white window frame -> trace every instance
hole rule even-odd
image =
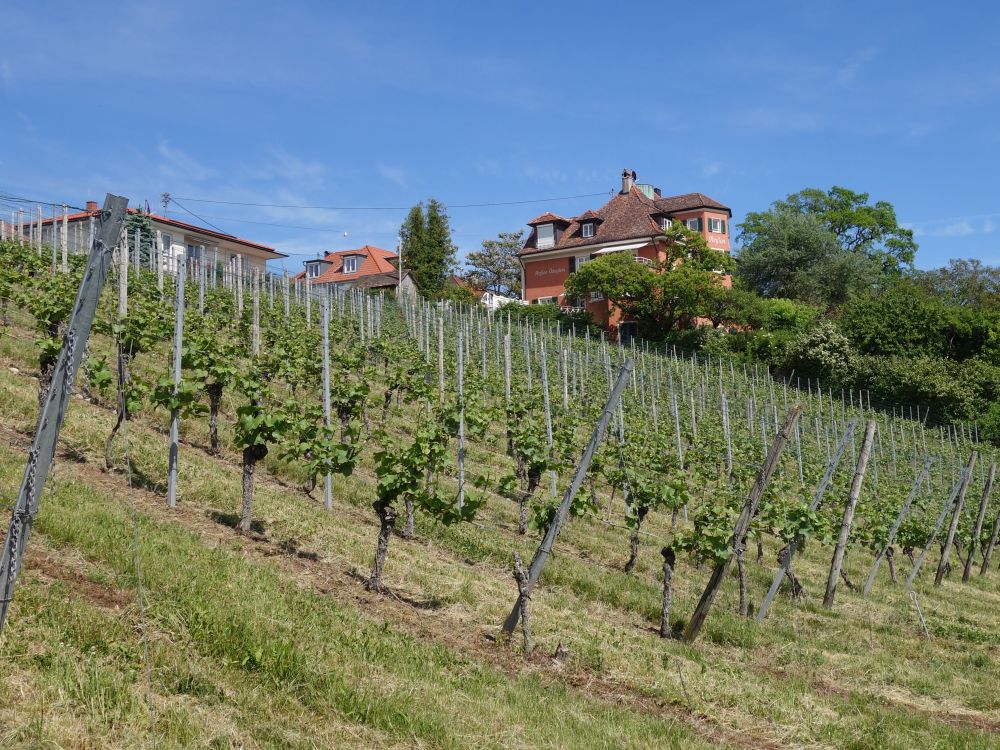
[[[316,278],[320,276],[322,272],[321,264],[317,261],[318,262],[311,262],[307,264],[307,278],[311,279]]]
[[[723,224],[723,220],[718,218],[708,218],[708,226],[709,232],[721,234],[724,233]]]
[[[666,230],[670,228],[672,221],[671,217],[661,217],[660,226],[661,230]]]
[[[535,300],[535,304],[558,304],[558,296],[547,296],[545,297],[540,297]]]
[[[581,255],[576,257],[576,269],[579,270],[581,266],[591,261],[590,255]]]
[[[603,293],[599,291],[591,291],[589,294],[589,301],[594,302],[603,301],[604,297]]]
[[[536,246],[539,248],[544,248],[553,247],[555,244],[555,229],[554,224],[550,223],[548,224],[542,224],[537,226],[537,235]]]
[[[690,218],[683,221],[686,227],[686,228],[692,231],[699,231],[698,228],[699,218]]]
[[[341,272],[345,274],[352,274],[358,272],[358,256],[344,256]],[[350,263],[350,268],[348,267]]]
[[[582,223],[581,228],[581,236],[585,238],[590,238],[594,236],[595,232],[595,225],[593,221],[590,221]]]

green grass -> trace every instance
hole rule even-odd
[[[538,658],[489,641],[514,600],[510,553],[531,554],[538,537],[519,538],[512,531],[516,508],[492,495],[477,525],[443,527],[418,517],[418,540],[392,539],[386,580],[400,598],[366,595],[356,575],[368,572],[375,537],[372,467],[364,462],[353,477],[335,479],[335,509],[330,515],[296,488],[302,476],[271,458],[259,478],[255,515],[263,524],[265,539],[242,538],[207,515],[234,512],[239,504],[239,466],[231,452],[217,460],[190,446],[181,449],[180,508],[170,513],[156,494],[138,491],[140,556],[148,601],[149,661],[145,663],[132,562],[130,500],[123,476],[102,474],[103,442],[113,420],[109,410],[74,401],[63,431],[62,447],[85,462],[57,461],[54,491],[45,492],[24,578],[0,650],[11,677],[0,681],[0,747],[149,747],[154,723],[159,747],[695,747],[711,745],[885,748],[984,748],[1000,746],[1000,703],[991,688],[1000,667],[995,634],[1000,608],[997,574],[962,585],[953,577],[936,590],[925,575],[916,589],[934,640],[923,640],[910,601],[883,576],[869,602],[842,588],[832,613],[818,605],[830,551],[812,544],[795,566],[810,596],[797,606],[782,595],[762,627],[736,617],[735,581],[726,585],[699,641],[693,647],[655,637],[659,600],[659,538],[669,536],[669,518],[651,516],[635,572],[620,572],[627,552],[626,532],[595,519],[573,520],[566,528],[533,602]],[[20,481],[26,436],[35,420],[34,381],[0,369],[0,412],[5,444],[0,445],[0,491],[9,498]],[[143,415],[129,427],[130,458],[140,480],[158,490],[167,469],[162,415]],[[681,559],[675,579],[675,612],[683,620],[693,609],[709,572]],[[0,337],[0,358],[29,371],[33,352],[27,331],[14,329],[22,338]],[[766,566],[748,565],[751,595],[756,604],[768,585],[776,549],[766,548]],[[498,471],[506,459],[474,444],[469,459]],[[858,550],[847,559],[851,578],[863,581],[868,558]],[[185,439],[206,443],[203,423],[185,424]],[[547,658],[561,642],[570,652],[565,663]],[[284,553],[281,547],[316,553],[316,561]],[[392,430],[406,430],[402,417],[393,415]],[[614,504],[610,521],[620,523],[621,505]],[[146,664],[151,670],[152,695],[146,694]]]

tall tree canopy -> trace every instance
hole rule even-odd
[[[917,281],[932,294],[941,299],[960,306],[982,310],[1000,311],[1000,267],[984,265],[979,259],[951,259],[948,266],[916,274]]]
[[[748,287],[765,296],[790,297],[836,309],[859,293],[885,282],[887,278],[898,276],[903,267],[912,264],[917,247],[911,230],[898,226],[893,206],[884,200],[869,204],[869,195],[835,187],[827,192],[809,188],[776,202],[765,212],[750,212],[740,227],[741,250],[739,255],[738,274]]]
[[[400,230],[400,237],[404,268],[409,270],[419,291],[426,296],[434,296],[441,292],[447,278],[455,266],[456,248],[451,239],[451,232],[448,217],[444,206],[434,199],[430,199],[425,207],[423,203],[411,208]]]
[[[516,232],[500,232],[497,238],[482,241],[482,250],[470,252],[466,261],[472,281],[480,288],[506,297],[521,297],[521,266],[517,254],[523,243],[523,229]]]
[[[834,186],[827,192],[812,188],[806,189],[775,202],[769,212],[785,212],[816,217],[835,237],[838,243],[845,251],[862,254],[881,261],[886,270],[897,270],[902,266],[912,264],[917,248],[912,231],[898,225],[893,205],[886,201],[877,201],[871,205],[869,193],[858,193],[846,188]],[[758,218],[764,214],[751,212],[740,227],[742,235],[749,238],[756,232]]]

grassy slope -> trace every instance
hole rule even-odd
[[[512,548],[529,555],[535,541],[513,535],[514,508],[493,497],[478,526],[446,528],[418,523],[418,541],[392,540],[387,577],[397,596],[377,597],[364,592],[358,578],[369,566],[375,531],[370,466],[335,484],[335,512],[329,515],[297,489],[294,473],[270,461],[273,477],[261,476],[256,512],[264,532],[247,539],[212,519],[238,509],[239,469],[234,455],[214,460],[193,446],[181,451],[181,508],[169,513],[155,492],[128,489],[124,476],[99,470],[111,413],[80,401],[69,411],[54,492],[46,493],[24,580],[0,652],[0,663],[12,664],[11,679],[0,681],[0,746],[141,747],[150,743],[154,715],[159,747],[623,747],[704,746],[994,747],[1000,726],[1000,701],[990,688],[1000,665],[996,624],[1000,606],[996,575],[961,588],[953,579],[936,591],[924,581],[917,590],[935,640],[918,639],[915,615],[902,592],[881,583],[870,603],[842,590],[833,614],[817,606],[829,551],[809,548],[797,571],[811,595],[802,606],[781,597],[766,625],[759,628],[734,616],[735,586],[727,586],[697,647],[656,639],[658,535],[666,536],[669,519],[652,518],[636,572],[624,576],[625,533],[595,520],[571,522],[535,598],[536,640],[543,655],[563,643],[571,654],[562,662],[540,655],[529,660],[491,640],[515,592],[508,568]],[[9,498],[15,492],[35,417],[34,381],[25,374],[0,369],[0,491]],[[166,473],[162,418],[153,414],[130,426],[129,445],[138,483],[154,487]],[[131,501],[136,503],[148,622],[153,712],[149,712],[132,560]],[[681,562],[677,575],[675,612],[690,613],[708,574]],[[28,371],[32,358],[29,332],[17,329],[0,341],[4,361]],[[771,569],[750,564],[751,592],[759,599]],[[206,442],[201,423],[189,425],[187,437],[194,445]],[[861,555],[850,567],[853,579],[863,578]],[[497,461],[481,448],[474,448],[472,460]]]

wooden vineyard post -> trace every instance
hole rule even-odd
[[[157,282],[158,290],[162,296],[164,281],[165,254],[169,254],[170,248],[164,247],[164,242],[162,233],[157,229],[156,243],[157,267]]]
[[[540,342],[541,350],[541,373],[543,393],[543,403],[545,414],[546,435],[548,452],[548,458],[552,459],[553,443],[553,437],[550,400],[549,396],[547,362],[546,349],[544,339]],[[553,468],[550,473],[551,475],[551,493],[554,498],[557,494],[557,472]]]
[[[185,277],[186,262],[177,262],[176,268],[177,272],[175,279],[176,292],[175,309],[175,324],[173,348],[173,396],[177,400],[181,379],[184,312]],[[168,491],[167,495],[168,507],[176,508],[179,441],[179,423],[180,415],[179,408],[175,405],[171,412],[170,429],[170,443],[168,457]]]
[[[979,545],[987,506],[994,483],[996,471],[996,463],[992,462],[990,467],[973,532],[969,554],[963,572],[963,582],[967,582],[970,577],[975,551]]]
[[[824,475],[813,496],[810,506],[810,511],[814,512],[820,505],[848,443],[852,439],[854,429],[856,425],[856,417],[847,424],[835,453],[828,461]],[[803,540],[800,536],[789,543],[787,552],[779,562],[779,568],[766,595],[755,617],[756,622],[762,622],[766,615],[781,584],[791,567],[794,554]]]
[[[962,474],[954,484],[952,490],[941,511],[937,519],[933,530],[925,546],[918,557],[908,578],[905,585],[906,592],[910,590],[915,579],[919,573],[923,563],[932,545],[936,539],[941,527],[948,512],[954,503],[961,486],[965,479],[963,467]]]
[[[260,325],[260,280],[259,269],[254,268],[254,273],[251,279],[252,309],[252,352],[254,356],[259,355],[260,351],[261,336]]]
[[[322,376],[323,398],[324,426],[328,431],[331,427],[332,417],[332,410],[330,390],[330,351],[329,336],[330,320],[329,297],[324,295],[322,301],[321,320],[322,328]],[[324,477],[324,503],[327,511],[332,511],[332,476],[328,471]]]
[[[871,452],[877,423],[874,419],[870,419],[867,424],[862,446],[844,513],[837,543],[831,564],[823,605],[828,608],[832,608],[834,601],[836,588],[843,565],[844,558],[856,507],[859,500],[864,477]]]
[[[617,379],[569,485],[540,545],[536,551],[529,568],[528,587],[529,594],[536,584],[549,554],[588,470],[594,454],[605,433],[612,414],[625,387],[634,365],[633,360],[627,360],[620,371]],[[518,622],[521,614],[521,595],[503,624],[502,632],[508,635],[512,633]]]
[[[982,565],[980,569],[980,575],[985,575],[988,571],[989,566],[993,551],[995,549],[1000,533],[1000,513],[999,511],[994,522],[993,528],[990,541],[987,546]]]
[[[444,390],[445,386],[444,379],[444,355],[443,316],[439,314],[437,320],[438,346],[438,375],[439,403],[444,403]]]
[[[68,264],[68,257],[69,253],[68,246],[68,208],[67,204],[62,204],[62,220],[60,234],[61,260],[61,269],[63,273],[67,273],[69,269]]]
[[[12,515],[0,556],[0,634],[3,628],[11,602],[45,481],[49,474],[61,426],[71,397],[73,384],[86,348],[101,292],[107,276],[113,250],[119,240],[127,206],[127,199],[108,194],[99,221],[99,227],[89,254],[87,265],[62,341],[62,345],[53,373],[51,384],[41,411]]]
[[[511,344],[510,333],[504,334],[504,366],[505,388],[505,400],[508,405],[511,399]]]
[[[457,390],[459,411],[457,464],[458,468],[458,489],[457,506],[460,510],[464,507],[465,487],[465,421],[464,398],[464,367],[463,332],[461,326],[457,333]]]
[[[758,509],[760,501],[775,469],[792,430],[797,422],[802,411],[801,404],[795,404],[787,413],[784,423],[773,441],[735,526],[730,545],[733,551],[741,544]],[[683,638],[685,642],[690,643],[696,639],[700,630],[712,607],[714,600],[731,565],[734,555],[732,550],[724,561],[717,563],[698,604],[685,630]]]
[[[873,584],[882,560],[889,552],[893,544],[895,537],[915,498],[923,481],[929,478],[931,459],[927,458],[923,468],[915,479],[910,492],[889,532],[886,543],[876,556],[869,574],[863,588],[862,595],[867,596]]]
[[[935,586],[940,586],[948,567],[950,553],[960,520],[968,487],[971,481],[977,457],[977,452],[973,450],[962,478],[951,523],[945,541],[935,578]]]

